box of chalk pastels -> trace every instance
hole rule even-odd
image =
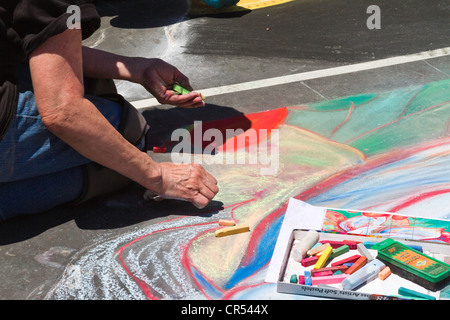
[[[444,243],[417,241],[394,238],[372,237],[356,235],[329,233],[312,230],[293,230],[289,240],[277,284],[277,291],[283,293],[296,294],[338,299],[379,300],[419,299],[432,300],[439,300],[450,299],[450,246]]]

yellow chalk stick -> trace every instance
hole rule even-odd
[[[236,224],[234,220],[219,219],[219,225],[224,226],[235,226]]]
[[[323,251],[323,252],[319,259],[316,263],[314,267],[314,269],[318,269],[323,267],[327,261],[332,252],[333,248],[330,246]]]
[[[240,225],[227,227],[219,229],[215,231],[215,236],[217,237],[221,237],[250,231],[250,230],[249,226],[244,224],[245,225]]]
[[[331,245],[328,243],[324,243],[326,244],[321,245],[318,247],[311,249],[307,252],[307,255],[310,256],[316,255],[322,252],[328,247]]]

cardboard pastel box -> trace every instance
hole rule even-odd
[[[309,285],[305,285],[289,282],[292,274],[303,275],[305,270],[310,270],[315,266],[303,267],[300,262],[296,262],[292,257],[292,249],[295,243],[305,235],[308,230],[299,230],[295,229],[291,231],[289,239],[286,243],[284,254],[277,282],[277,292],[291,294],[295,294],[328,298],[368,300],[404,299],[398,295],[398,288],[403,287],[417,291],[439,299],[442,290],[434,292],[425,289],[418,284],[398,275],[393,273],[384,280],[377,278],[353,290],[343,290],[341,284],[330,284],[325,286]],[[423,252],[442,261],[448,261],[450,258],[450,246],[444,243],[440,243],[400,239],[397,240],[409,246],[417,246],[422,247]],[[363,243],[366,242],[380,242],[386,239],[382,237],[371,237],[358,235],[340,234],[336,234],[324,232],[319,232],[320,236],[319,241],[355,241]],[[356,254],[360,254],[358,250],[349,250],[349,251],[327,262],[327,267],[334,261],[341,260]],[[378,251],[369,249],[369,252],[375,259]],[[450,286],[446,286],[443,290],[450,290]]]

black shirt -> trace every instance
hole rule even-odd
[[[92,0],[0,0],[0,142],[3,138],[16,109],[17,99],[17,88],[14,76],[14,67],[23,63],[27,64],[31,53],[49,38],[68,30],[67,21],[73,22],[73,11],[67,9],[71,4],[80,7],[82,36],[84,40],[94,33],[100,26],[100,19]]]

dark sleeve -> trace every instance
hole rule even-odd
[[[21,46],[27,59],[32,52],[49,38],[68,30],[67,22],[74,12],[71,11],[67,12],[70,5],[76,5],[80,8],[81,16],[81,27],[83,39],[85,39],[93,34],[100,26],[100,18],[94,5],[91,0],[73,0],[69,1],[63,0],[21,0],[15,8],[13,18],[14,30],[18,33]]]

